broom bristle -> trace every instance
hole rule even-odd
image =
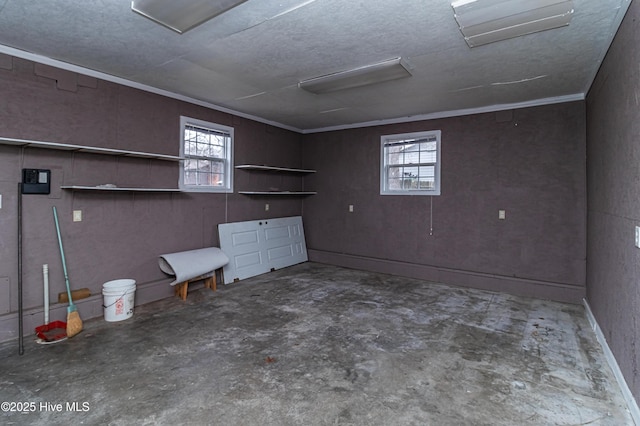
[[[83,328],[83,324],[78,312],[74,311],[68,313],[67,320],[67,325],[66,329],[67,337],[72,337],[81,332]]]

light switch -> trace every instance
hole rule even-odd
[[[80,210],[74,210],[73,213],[73,222],[78,222],[82,221],[82,211]]]
[[[354,207],[353,205],[349,205],[348,210],[349,212],[353,212],[354,211]]]
[[[506,217],[506,211],[504,210],[499,210],[499,214],[498,218],[501,220],[504,220]]]
[[[635,226],[635,246],[638,248],[640,248],[640,226]]]

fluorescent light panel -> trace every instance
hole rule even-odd
[[[407,67],[401,58],[396,58],[389,60],[364,66],[349,70],[313,78],[299,82],[299,87],[310,92],[317,94],[321,94],[341,90],[359,87],[402,78],[410,77],[411,75]]]
[[[574,12],[572,0],[459,0],[451,3],[455,18],[468,45],[473,47],[537,32],[569,25]]]
[[[215,1],[211,0],[132,0],[131,5],[132,11],[140,14],[164,26],[181,34],[226,11],[243,3],[248,0],[219,0]]]

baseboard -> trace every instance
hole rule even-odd
[[[452,285],[506,293],[521,296],[532,297],[576,304],[580,304],[586,296],[586,289],[582,286],[542,281],[461,270],[382,259],[316,250],[308,249],[309,261],[328,264],[350,268],[439,282]]]
[[[137,306],[170,297],[174,295],[173,287],[169,285],[169,280],[158,281],[136,285],[135,306]],[[103,295],[100,293],[78,301],[75,304],[82,319],[87,320],[97,318],[103,316]],[[0,316],[0,342],[16,339],[19,337],[19,320],[17,311],[12,313]],[[37,307],[39,308],[28,309],[23,312],[23,327],[25,339],[34,336],[34,331],[36,327],[44,324],[44,307]],[[67,313],[67,303],[63,304],[55,303],[50,306],[49,315],[49,321],[66,321]]]
[[[583,305],[584,305],[587,318],[602,348],[608,363],[613,372],[627,404],[628,409],[634,421],[635,425],[640,425],[640,409],[632,393],[627,384],[616,360],[609,346],[603,333],[596,320],[586,299],[583,299]]]

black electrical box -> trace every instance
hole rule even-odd
[[[22,169],[22,194],[50,194],[50,189],[51,171],[46,169]]]

